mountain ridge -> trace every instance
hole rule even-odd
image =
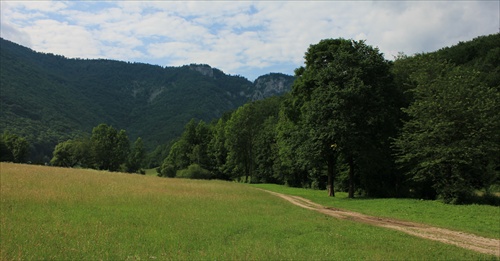
[[[185,124],[192,118],[207,121],[218,118],[225,112],[233,110],[247,102],[285,93],[289,91],[293,82],[293,76],[277,73],[271,73],[259,77],[253,82],[241,76],[227,75],[220,70],[205,64],[193,64],[176,67],[163,67],[162,66],[102,59],[75,59],[53,54],[40,53],[4,39],[0,39],[0,80],[1,84],[0,103],[0,132],[7,131],[27,137],[33,145],[33,160],[44,161],[50,156],[55,144],[69,138],[91,132],[92,128],[102,122],[127,131],[131,140],[141,136],[148,148],[152,149],[159,145],[165,144],[180,135]]]

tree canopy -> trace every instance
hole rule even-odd
[[[499,40],[499,34],[440,50],[434,53],[409,56],[400,53],[394,62],[386,60],[377,48],[369,47],[365,42],[343,39],[327,39],[310,46],[305,55],[305,66],[297,69],[291,93],[280,98],[248,103],[210,124],[198,123],[207,128],[202,140],[196,138],[198,133],[195,122],[188,123],[180,140],[173,145],[164,163],[158,170],[161,176],[177,177],[230,179],[246,182],[268,182],[321,189],[328,188],[328,194],[334,197],[334,191],[347,191],[351,198],[356,194],[372,197],[407,196],[432,199],[440,198],[449,203],[471,203],[477,189],[488,195],[490,188],[500,187],[499,138],[500,132],[499,83],[493,74],[499,70],[500,64],[493,54],[498,48],[490,43]],[[459,60],[457,53],[468,57]]]
[[[113,127],[106,124],[100,124],[93,129],[90,138],[83,137],[64,141],[56,145],[53,153],[53,157],[50,162],[52,165],[66,167],[73,167],[77,166],[102,170],[115,171],[121,171],[144,174],[143,168],[145,164],[146,153],[142,143],[142,139],[138,138],[130,149],[130,142],[125,130],[118,130]]]
[[[8,161],[12,162],[19,163],[25,162],[28,156],[29,152],[29,142],[24,138],[6,131],[0,136],[0,161]]]
[[[474,189],[490,186],[498,177],[499,158],[500,152],[500,93],[498,88],[489,87],[480,81],[480,73],[472,69],[456,66],[445,61],[439,61],[428,60],[427,64],[418,71],[413,73],[410,77],[417,83],[416,88],[412,89],[415,100],[408,108],[404,109],[410,119],[404,123],[402,135],[396,139],[395,144],[399,153],[398,161],[408,167],[411,177],[417,181],[431,184],[438,194],[442,196],[446,202],[459,202],[464,200],[472,194]]]
[[[374,150],[380,150],[381,146],[387,146],[388,135],[395,133],[390,129],[395,125],[391,120],[395,109],[390,101],[394,99],[394,94],[389,62],[384,59],[378,49],[368,46],[362,41],[358,41],[342,39],[327,39],[310,46],[305,56],[305,66],[296,70],[297,79],[293,86],[292,97],[299,106],[302,121],[298,124],[303,128],[308,130],[309,139],[314,142],[314,148],[328,166],[329,186],[329,194],[333,196],[334,165],[338,156],[342,155],[349,167],[349,197],[354,197],[354,188],[355,170],[366,175],[369,171],[363,161],[370,161]]]

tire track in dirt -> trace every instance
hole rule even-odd
[[[279,197],[297,206],[307,209],[316,211],[336,218],[354,221],[372,225],[397,230],[415,236],[457,246],[478,252],[493,255],[500,257],[500,239],[487,238],[463,232],[455,231],[447,229],[429,226],[424,224],[366,215],[356,212],[349,211],[323,206],[301,197],[288,195],[270,191],[263,189],[259,189]]]

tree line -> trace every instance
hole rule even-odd
[[[117,171],[145,174],[144,167],[146,156],[146,151],[140,137],[131,145],[129,139],[125,130],[118,130],[113,127],[106,124],[101,124],[93,129],[90,137],[80,137],[62,142],[56,145],[53,153],[53,157],[50,162],[51,165],[65,167],[76,167],[91,168],[100,170]]]
[[[499,184],[500,156],[500,98],[498,77],[491,77],[491,68],[498,70],[500,63],[489,55],[478,64],[464,64],[472,60],[460,63],[446,58],[443,53],[421,54],[410,57],[400,54],[394,62],[386,60],[379,51],[363,42],[339,38],[323,40],[309,47],[305,55],[305,66],[296,69],[292,92],[282,97],[249,103],[209,124],[192,120],[186,126],[181,138],[173,144],[168,155],[158,170],[158,176],[234,180],[246,182],[269,182],[294,186],[327,189],[329,195],[334,196],[336,191],[346,191],[351,198],[358,194],[374,197],[414,197],[432,199],[441,198],[448,203],[465,203],[473,197],[476,189],[484,189],[487,193],[491,187]]]

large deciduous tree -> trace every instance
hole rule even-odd
[[[256,138],[258,130],[255,125],[257,123],[254,103],[248,103],[239,108],[233,114],[226,125],[226,138],[225,145],[228,151],[227,162],[229,171],[233,174],[233,178],[240,177],[242,172],[246,182],[250,182],[255,169],[254,150],[254,141]]]
[[[210,160],[210,169],[214,175],[215,178],[227,180],[230,179],[230,175],[227,174],[226,168],[227,154],[228,152],[225,146],[226,136],[225,126],[228,119],[220,118],[214,126],[213,125],[212,137],[208,145],[207,152],[209,156]]]
[[[485,187],[499,178],[498,171],[500,164],[500,96],[499,87],[489,87],[480,81],[480,73],[465,67],[456,66],[444,61],[428,59],[426,64],[410,76],[416,84],[416,88],[411,91],[415,100],[405,111],[410,119],[405,122],[402,134],[396,139],[395,144],[399,154],[399,162],[409,169],[409,174],[414,180],[432,185],[435,190],[447,203],[462,203],[474,189]]]
[[[50,164],[55,166],[70,167],[80,166],[81,167],[93,167],[94,163],[93,162],[92,149],[92,145],[89,137],[79,137],[81,138],[71,139],[57,144],[53,152],[53,157],[50,162]]]
[[[77,148],[75,142],[72,140],[67,140],[56,145],[56,146],[53,153],[53,157],[50,162],[51,165],[56,166],[68,167],[72,167],[76,166],[79,162],[76,151]]]
[[[268,157],[273,157],[272,152],[275,141],[275,130],[274,117],[277,117],[280,102],[279,98],[276,97],[260,101],[248,103],[244,105],[234,112],[226,123],[225,144],[227,151],[227,159],[226,164],[227,170],[233,174],[233,178],[237,178],[244,176],[245,182],[265,180],[274,176],[273,169],[273,161]],[[264,166],[270,169],[264,170],[256,170],[257,165]]]
[[[29,142],[23,137],[5,131],[0,137],[0,161],[11,161],[17,163],[25,162],[28,156],[29,152]]]
[[[144,174],[143,168],[146,157],[146,151],[143,144],[142,138],[139,137],[134,143],[132,148],[131,148],[127,163],[127,171],[133,173],[139,173]]]
[[[188,169],[194,170],[195,169],[201,168],[205,170],[210,168],[210,158],[208,154],[208,148],[211,138],[211,128],[203,121],[196,122],[193,118],[191,121],[187,123],[180,139],[173,144],[168,155],[165,159],[162,165],[158,170],[159,176],[174,177],[178,171]],[[195,164],[197,165],[190,169],[189,166]],[[206,178],[212,178],[207,176]]]
[[[302,126],[307,129],[312,149],[326,162],[328,173],[328,186],[329,195],[333,196],[333,185],[336,157],[341,153],[349,168],[349,197],[354,197],[354,187],[355,169],[365,174],[367,165],[362,163],[369,160],[370,151],[377,150],[385,138],[381,131],[387,129],[390,124],[390,116],[393,109],[390,96],[392,85],[389,62],[385,60],[377,48],[373,48],[360,41],[341,39],[327,39],[309,47],[305,55],[305,67],[297,68],[296,73],[297,79],[294,84],[292,92],[295,103],[299,105],[302,116]]]
[[[279,120],[276,127],[276,134],[280,172],[284,183],[290,186],[297,187],[309,187],[311,182],[314,182],[314,175],[311,175],[314,169],[320,168],[325,162],[317,150],[315,150],[316,145],[315,140],[310,139],[309,130],[304,122],[300,109],[302,105],[301,100],[290,96],[285,98],[280,109],[279,116]],[[334,189],[329,191],[334,197]]]
[[[97,169],[113,171],[119,170],[121,164],[126,163],[127,157],[129,155],[130,143],[126,132],[123,130],[118,131],[114,128],[105,124],[101,124],[93,129],[91,139],[92,147],[93,161]]]

